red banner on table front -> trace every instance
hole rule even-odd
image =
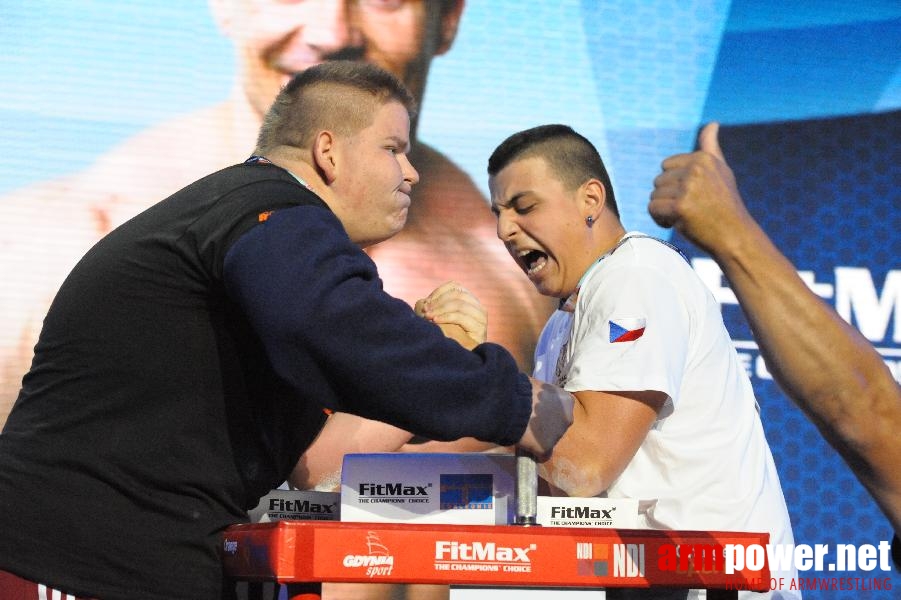
[[[636,587],[669,586],[687,588],[769,590],[770,574],[765,559],[768,533],[594,529],[503,526],[470,526],[281,521],[269,523],[238,525],[227,529],[223,538],[223,558],[227,574],[236,579],[288,582],[392,582],[529,587]]]

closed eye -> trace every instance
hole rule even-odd
[[[511,199],[508,203],[502,204],[492,204],[491,209],[495,216],[499,216],[501,209],[508,210],[506,209],[512,210],[519,215],[524,215],[535,209],[539,203],[533,199],[524,198],[524,194],[518,194]]]

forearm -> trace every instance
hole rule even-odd
[[[336,413],[331,415],[317,438],[301,457],[289,478],[289,483],[294,487],[300,489],[319,489],[329,491],[337,490],[340,485],[340,475],[344,455],[350,453],[373,453],[398,451],[413,436],[408,432],[384,423],[368,420],[345,413]]]
[[[761,351],[775,380],[809,417],[846,460],[892,520],[896,530],[901,530],[901,460],[896,434],[901,426],[901,390],[883,361],[867,340],[813,293],[799,277],[793,265],[777,249],[747,211],[738,192],[734,176],[718,143],[718,123],[710,123],[699,133],[699,152],[672,156],[663,161],[661,174],[655,180],[648,211],[660,225],[677,227],[685,236],[714,257],[729,280],[749,322]]]
[[[575,401],[572,424],[555,447],[549,459],[539,465],[539,474],[554,488],[572,497],[592,497],[604,492],[624,471],[642,444],[666,399],[666,394],[654,391],[613,393],[590,391],[574,393]]]
[[[813,293],[799,277],[794,267],[778,250],[756,224],[751,224],[738,242],[716,257],[740,301],[771,373],[790,398],[813,420],[823,434],[855,469],[864,483],[889,512],[888,504],[898,507],[892,518],[897,529],[901,521],[901,502],[885,500],[886,496],[901,496],[901,458],[897,449],[897,433],[901,427],[901,392],[882,359],[865,338]]]
[[[772,374],[785,391],[805,409],[809,407],[818,420],[840,427],[865,417],[859,409],[875,410],[883,394],[877,394],[880,382],[892,381],[887,367],[865,338],[811,291],[798,275],[794,267],[775,247],[758,227],[745,238],[742,244],[725,255],[716,257],[743,308]]]

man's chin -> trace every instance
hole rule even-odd
[[[408,218],[408,208],[404,208],[401,213],[396,220],[394,225],[393,230],[389,237],[393,237],[395,235],[399,233],[404,229],[407,224]]]
[[[562,292],[559,288],[550,286],[548,281],[541,279],[529,277],[529,279],[532,284],[538,293],[544,296],[560,299],[568,297],[570,294],[564,294],[561,296]]]
[[[370,240],[364,243],[358,244],[363,248],[368,248],[386,241],[394,237],[403,230],[403,222],[401,225],[393,228],[388,232],[384,234],[377,237],[370,238]]]

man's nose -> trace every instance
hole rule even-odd
[[[505,242],[510,240],[517,231],[515,220],[509,213],[511,211],[499,210],[497,213],[497,236],[500,240]]]
[[[411,186],[415,185],[420,181],[420,177],[418,172],[409,160],[407,154],[403,155],[404,164],[402,165],[404,180],[410,183]]]
[[[314,6],[310,6],[311,12],[315,17],[308,22],[303,30],[304,42],[324,55],[336,53],[350,46],[357,46],[361,45],[360,35],[355,28],[350,15],[349,2],[345,0],[314,0]]]

